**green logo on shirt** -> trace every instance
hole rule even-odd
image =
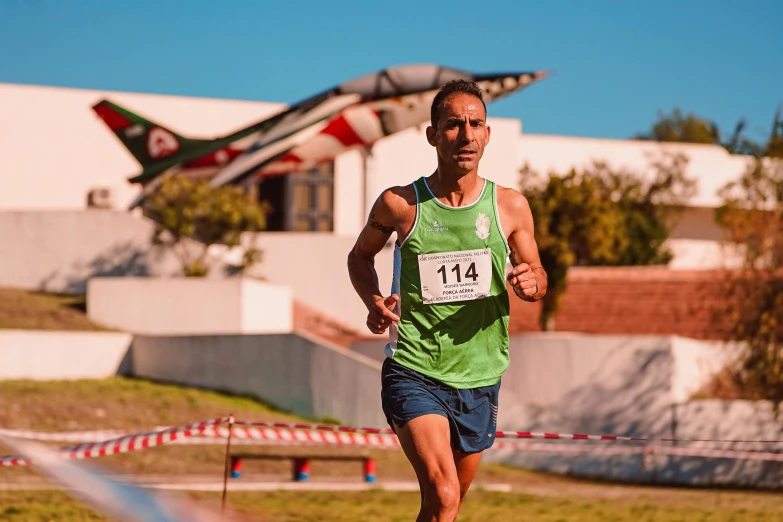
[[[448,231],[448,227],[443,227],[441,221],[436,219],[432,221],[432,226],[430,227],[425,228],[426,233],[427,232],[439,232]]]

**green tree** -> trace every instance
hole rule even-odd
[[[684,115],[680,109],[675,107],[669,115],[659,112],[657,121],[652,126],[649,132],[637,134],[633,139],[649,140],[663,142],[678,142],[712,144],[720,144],[720,131],[715,123],[699,117],[691,113]]]
[[[613,170],[606,163],[597,162],[591,167],[582,171],[572,170],[563,176],[552,172],[544,178],[526,166],[521,170],[522,180],[521,189],[528,199],[535,223],[535,234],[542,262],[549,276],[548,292],[544,298],[540,320],[543,330],[554,330],[555,317],[561,306],[567,283],[567,271],[572,266],[622,266],[667,264],[673,256],[665,245],[682,205],[693,193],[694,181],[687,178],[685,172],[687,160],[683,155],[664,155],[650,162],[651,174],[647,176],[632,172]]]
[[[740,341],[743,347],[738,362],[729,375],[738,396],[750,399],[769,399],[777,412],[783,397],[783,160],[773,157],[759,156],[753,160],[748,169],[738,181],[727,184],[722,190],[723,205],[716,211],[717,220],[725,230],[727,241],[740,248],[742,264],[741,269],[726,271],[726,307],[719,316],[720,320],[729,324],[729,340]],[[764,150],[776,154],[777,138],[774,131]]]
[[[152,242],[170,248],[181,262],[183,275],[191,277],[202,277],[208,274],[207,254],[210,245],[221,244],[230,247],[239,246],[242,232],[257,232],[266,228],[266,208],[251,199],[240,186],[229,185],[213,188],[207,180],[195,180],[182,175],[173,175],[164,180],[161,184],[144,202],[144,211],[156,224]],[[258,251],[251,249],[244,254],[245,266],[258,261]]]
[[[781,109],[779,108],[776,112],[773,122],[772,130],[766,145],[766,149],[763,156],[775,158],[783,158],[783,116],[781,116]]]
[[[780,108],[776,111],[770,135],[766,142],[759,143],[743,136],[747,123],[744,118],[739,120],[730,136],[722,141],[721,133],[717,125],[713,122],[697,116],[691,113],[684,115],[680,109],[675,107],[670,114],[659,113],[656,121],[648,132],[635,135],[632,139],[649,140],[663,142],[673,142],[715,144],[723,146],[729,153],[758,156],[783,157],[783,119]]]

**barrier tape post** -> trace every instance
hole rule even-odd
[[[221,518],[225,510],[227,491],[227,484],[230,465],[230,453],[232,433],[235,420],[233,414],[229,414],[228,421],[228,431],[226,449],[224,468],[224,475],[221,510]]]

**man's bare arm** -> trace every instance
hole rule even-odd
[[[348,270],[353,287],[368,309],[367,327],[375,333],[382,333],[394,321],[400,320],[392,311],[399,300],[399,296],[391,296],[384,298],[380,289],[374,262],[375,256],[381,251],[394,231],[399,235],[408,233],[413,221],[409,216],[410,211],[406,188],[397,187],[384,192],[374,204],[367,222],[360,234],[354,247],[348,257]]]
[[[368,219],[348,257],[348,269],[353,287],[368,309],[369,309],[377,298],[382,296],[379,287],[378,278],[374,263],[374,258],[383,248],[394,231],[393,217],[383,201],[383,195],[375,202]]]
[[[512,269],[507,278],[518,297],[527,301],[535,301],[540,299],[546,294],[548,277],[542,265],[534,235],[534,224],[532,214],[526,198],[518,192],[510,189],[504,189],[499,202],[503,227],[508,234],[508,242],[511,250],[509,258],[512,265]]]

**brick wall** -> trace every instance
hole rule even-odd
[[[722,277],[720,272],[710,270],[684,271],[661,268],[574,268],[569,271],[569,280],[562,307],[556,318],[556,330],[608,334],[673,334],[700,339],[723,339],[724,327],[715,318],[715,312],[721,303]],[[510,333],[539,331],[540,303],[528,303],[515,298],[512,292]]]

